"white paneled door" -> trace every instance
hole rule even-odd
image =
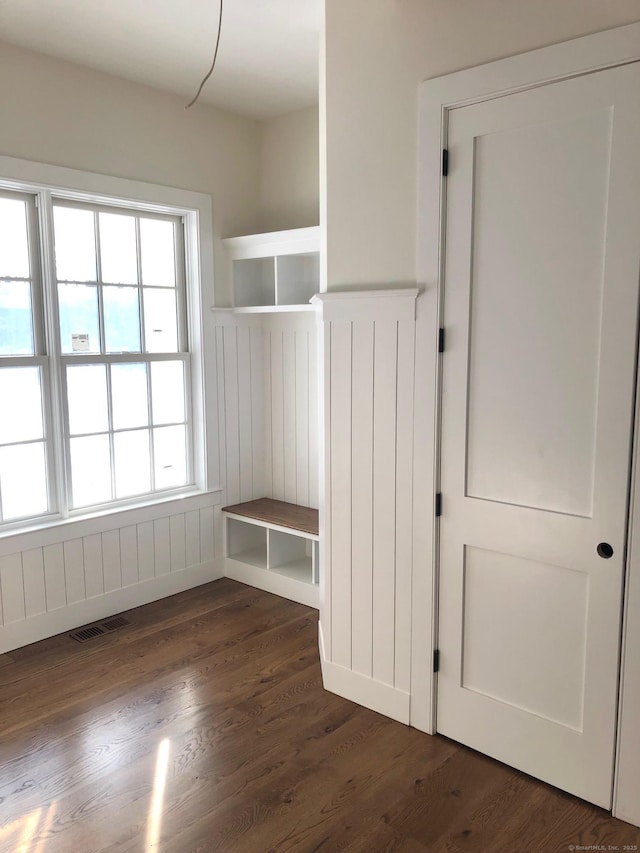
[[[443,357],[439,628],[438,731],[603,807],[611,807],[620,633],[636,351],[640,238],[640,65],[635,64],[571,79],[450,111],[449,115],[445,284],[446,350]]]

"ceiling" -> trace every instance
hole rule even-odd
[[[4,41],[177,94],[190,101],[212,62],[221,0],[39,0],[0,0],[0,38]],[[256,118],[268,118],[317,103],[318,73],[318,47],[322,0],[224,0],[221,41],[215,70],[198,100]]]

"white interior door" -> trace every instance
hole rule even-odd
[[[571,79],[450,111],[449,115],[445,287],[446,352],[443,357],[438,695],[437,728],[440,732],[606,808],[611,806],[621,609],[635,368],[640,259],[640,65],[635,64]]]

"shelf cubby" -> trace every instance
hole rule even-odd
[[[240,312],[269,310],[275,312],[308,309],[310,299],[320,290],[320,237],[319,226],[286,231],[230,238],[223,240],[232,264],[234,309]]]
[[[268,591],[317,608],[319,599],[318,543],[319,539],[317,510],[267,498],[222,508],[225,517],[227,572],[229,576]]]

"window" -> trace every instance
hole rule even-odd
[[[183,491],[194,482],[191,431],[191,355],[188,342],[183,216],[109,202],[96,204],[47,192],[41,194],[0,190],[0,526],[54,514],[63,517],[78,511],[129,503],[147,496]]]

